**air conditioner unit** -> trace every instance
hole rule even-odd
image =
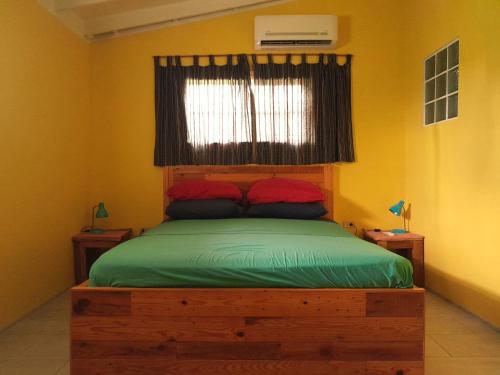
[[[276,16],[255,16],[255,49],[259,50],[266,49],[277,49],[334,48],[337,41],[337,17],[333,15],[280,15]]]

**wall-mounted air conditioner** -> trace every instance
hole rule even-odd
[[[333,15],[279,15],[275,16],[255,16],[255,48],[259,50],[263,49],[326,48],[334,48],[337,41],[337,17]]]

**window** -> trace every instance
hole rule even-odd
[[[194,56],[184,65],[180,56],[155,56],[155,131],[154,166],[191,165],[234,165],[253,164],[286,165],[319,164],[354,161],[351,110],[351,56],[347,55],[340,65],[335,54],[320,54],[310,58],[306,54],[279,56],[268,54],[264,56],[239,54],[233,55],[217,56],[217,63],[214,55],[204,56],[202,65],[199,56]]]
[[[214,143],[225,144],[247,142],[252,142],[251,108],[247,108],[249,101],[244,100],[247,94],[245,88],[228,80],[198,80],[188,79],[185,95],[186,114],[188,133],[188,142],[195,147]],[[299,79],[295,82],[269,85],[252,83],[252,90],[254,97],[256,119],[255,138],[257,142],[274,142],[300,145],[312,140],[308,136],[306,116],[307,112],[307,89]]]
[[[257,142],[274,142],[285,143],[293,145],[300,145],[312,140],[312,137],[308,137],[306,124],[308,124],[306,117],[307,113],[306,104],[307,100],[306,87],[298,80],[295,82],[278,84],[276,85],[256,85],[254,89],[256,113]],[[271,122],[275,126],[268,126]],[[274,121],[268,121],[271,117]]]
[[[444,47],[425,60],[424,75],[425,79],[424,92],[424,125],[430,125],[458,117],[459,61],[459,41],[457,40]]]
[[[234,84],[229,80],[198,80],[188,79],[185,94],[185,102],[188,137],[188,142],[196,147],[216,143],[223,144],[247,142],[251,142],[251,122],[247,107],[244,87]]]

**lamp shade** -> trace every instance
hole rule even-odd
[[[99,202],[101,203],[98,203],[97,210],[95,216],[97,218],[104,218],[108,217],[108,213],[105,208],[103,202]]]
[[[404,200],[400,200],[400,201],[389,208],[389,211],[395,215],[400,217],[404,206]]]

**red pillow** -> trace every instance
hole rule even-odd
[[[228,199],[236,201],[240,201],[242,198],[242,194],[239,188],[235,185],[230,183],[217,181],[197,180],[189,180],[174,185],[169,189],[167,193],[170,198],[174,200],[193,200],[216,199]]]
[[[319,202],[324,201],[324,196],[320,188],[306,181],[288,179],[276,178],[269,179],[258,181],[251,186],[248,195],[248,200],[250,204],[259,204],[285,202],[290,203],[302,203]]]

